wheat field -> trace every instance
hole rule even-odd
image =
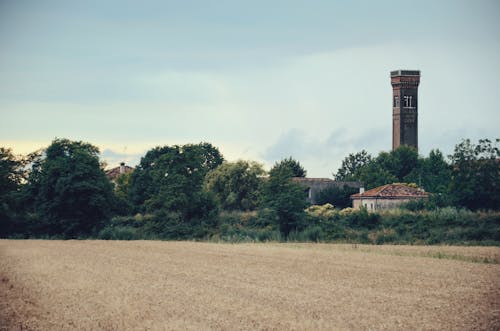
[[[188,242],[136,241],[78,241],[0,240],[0,330],[288,330],[500,330],[500,247],[435,247],[338,245],[324,244],[227,244]]]

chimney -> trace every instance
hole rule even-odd
[[[120,169],[119,173],[121,174],[125,173],[125,162],[121,162],[120,165]]]
[[[365,192],[365,188],[364,187],[360,187],[359,192],[360,196],[361,195]]]

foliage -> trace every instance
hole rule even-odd
[[[313,205],[309,207],[305,210],[308,215],[315,217],[327,219],[333,216],[336,212],[334,206],[328,203],[321,205]]]
[[[147,152],[135,170],[132,175],[129,195],[137,211],[155,212],[161,210],[180,213],[185,220],[208,217],[215,207],[213,194],[202,190],[203,181],[207,173],[222,164],[223,158],[217,148],[206,142],[194,145],[190,144],[182,146],[171,146],[157,147]]]
[[[452,171],[451,190],[458,204],[474,210],[479,209],[498,209],[500,205],[500,151],[497,145],[500,141],[500,139],[496,139],[494,143],[487,139],[479,140],[478,144],[473,144],[468,138],[457,145],[456,144],[454,152],[450,157],[452,164]]]
[[[286,238],[290,232],[299,229],[303,226],[305,215],[304,210],[307,204],[305,198],[303,187],[294,182],[290,179],[295,175],[288,167],[276,167],[270,172],[270,176],[264,185],[263,190],[263,206],[268,208],[276,213],[276,218],[280,231]]]
[[[245,161],[240,161],[232,163],[224,163],[218,167],[208,172],[205,178],[204,186],[206,190],[213,192],[218,202],[223,209],[228,210],[255,210],[258,206],[260,195],[260,189],[262,185],[262,178],[265,173],[261,165],[255,162]]]
[[[342,162],[341,169],[340,167],[335,175],[334,173],[335,180],[340,181],[350,181],[357,180],[357,175],[358,170],[371,162],[372,158],[370,154],[369,155],[367,151],[363,150],[361,152],[349,154]]]
[[[19,157],[14,156],[11,149],[0,147],[0,222],[5,221],[16,214],[16,209],[22,182],[25,178],[24,163],[25,160]]]
[[[358,192],[358,189],[351,187],[347,185],[340,186],[342,187],[332,186],[327,188],[319,192],[317,199],[317,203],[320,205],[327,204],[331,204],[340,209],[346,208],[351,206],[351,200],[350,196]]]
[[[130,188],[132,173],[134,172],[127,172],[117,176],[114,184],[115,184],[114,192],[116,197],[116,213],[120,215],[126,215],[132,213],[133,207],[128,197],[129,197]]]
[[[348,156],[337,174],[338,179],[362,181],[367,188],[395,182],[413,182],[433,193],[429,199],[410,201],[399,209],[370,213],[365,209],[342,208],[350,205],[349,196],[358,190],[347,187],[326,189],[318,195],[324,205],[307,207],[303,186],[290,179],[296,176],[305,176],[305,171],[298,162],[290,158],[275,164],[268,178],[264,178],[262,167],[256,163],[248,161],[224,163],[218,149],[207,143],[193,145],[157,147],[147,152],[134,172],[118,177],[114,192],[100,165],[98,148],[86,143],[57,138],[43,153],[36,152],[24,157],[14,156],[9,149],[0,147],[0,237],[25,238],[85,238],[92,235],[102,239],[160,239],[179,240],[194,239],[237,242],[246,241],[333,241],[361,243],[462,244],[487,244],[500,245],[500,213],[483,210],[497,209],[500,204],[499,141],[481,140],[476,145],[466,139],[457,145],[449,164],[439,150],[432,150],[428,157],[418,156],[416,150],[404,146],[394,151],[381,153],[374,159],[364,151]]]
[[[62,235],[67,238],[88,234],[103,223],[108,217],[113,205],[112,187],[99,163],[98,148],[90,144],[78,141],[72,141],[65,139],[56,139],[46,150],[43,158],[32,165],[32,169],[28,184],[28,191],[33,194],[34,210],[40,219],[42,231],[50,235]]]
[[[418,184],[418,186],[423,188],[429,192],[448,195],[449,186],[451,178],[451,166],[446,162],[442,153],[438,150],[431,150],[427,158],[419,158],[415,168],[403,179],[407,182],[414,182]]]
[[[272,177],[275,174],[282,172],[282,170],[286,169],[290,172],[292,177],[306,177],[307,173],[307,172],[299,162],[291,157],[281,160],[281,161],[274,164],[269,173]]]
[[[368,189],[396,182],[415,182],[430,192],[443,193],[447,192],[448,185],[450,178],[450,167],[445,161],[442,154],[439,150],[432,150],[428,158],[420,157],[415,148],[403,145],[397,149],[390,152],[381,152],[376,158],[372,158],[365,151],[355,154],[350,154],[343,162],[342,166],[337,173],[336,178],[344,180],[354,180],[362,182],[364,186]]]

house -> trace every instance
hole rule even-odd
[[[332,187],[343,188],[344,186],[351,187],[356,189],[361,187],[361,182],[353,182],[337,181],[327,178],[311,178],[295,177],[291,179],[297,183],[303,186],[306,193],[306,201],[314,205],[317,204],[320,192],[328,188]]]
[[[397,208],[396,207],[401,204],[416,199],[424,199],[428,198],[430,194],[419,188],[402,183],[396,183],[392,184],[389,184],[374,188],[365,192],[364,189],[361,188],[359,193],[351,195],[354,209],[359,209],[364,206],[369,211]]]
[[[119,175],[128,173],[134,170],[134,168],[127,165],[126,166],[124,162],[122,162],[121,161],[120,166],[110,169],[105,172],[108,178],[113,182],[114,182]]]

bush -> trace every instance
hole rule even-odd
[[[97,238],[105,240],[132,240],[143,239],[139,235],[136,228],[128,226],[118,226],[116,227],[107,227],[101,230],[98,234]]]
[[[327,203],[323,205],[313,205],[309,207],[305,210],[308,215],[319,218],[324,219],[328,219],[333,217],[336,213],[334,206],[328,203]]]

